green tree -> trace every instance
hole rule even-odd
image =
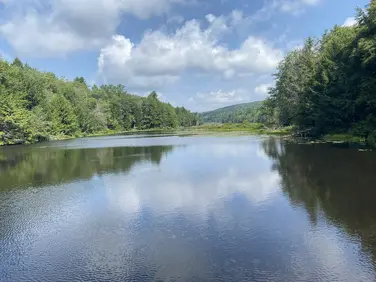
[[[266,102],[263,111],[267,121],[282,125],[295,125],[298,130],[303,130],[314,136],[318,136],[330,133],[349,133],[366,138],[371,144],[376,138],[376,41],[375,37],[376,23],[376,0],[372,0],[365,10],[358,10],[357,25],[350,27],[342,27],[336,26],[331,30],[325,33],[319,41],[307,40],[303,48],[290,52],[280,64],[276,76],[276,86],[269,91],[269,97]]]
[[[32,124],[30,124],[32,114],[24,108],[23,101],[18,98],[17,94],[13,95],[7,94],[2,86],[0,89],[0,101],[1,99],[0,108],[0,145],[11,144],[15,144],[30,143],[34,141],[34,136],[32,128]]]
[[[52,127],[55,134],[72,135],[76,133],[78,128],[77,119],[72,106],[66,98],[60,95],[54,95],[52,98],[50,106],[51,106],[51,113]]]
[[[0,145],[24,143],[30,143],[63,136],[71,136],[101,132],[112,130],[116,131],[129,130],[133,127],[142,128],[159,128],[168,127],[173,128],[180,125],[176,109],[169,104],[159,101],[157,93],[153,92],[147,97],[141,97],[127,93],[123,85],[106,85],[89,87],[83,77],[78,77],[71,81],[64,78],[59,79],[52,73],[44,73],[23,64],[18,58],[12,64],[0,59]],[[184,109],[186,119],[193,119],[195,115]]]

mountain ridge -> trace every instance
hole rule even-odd
[[[240,123],[246,120],[250,122],[258,122],[260,115],[260,109],[264,101],[253,101],[255,102],[242,103],[224,107],[216,109],[211,111],[203,112],[199,114],[201,119],[204,123],[225,123],[229,122],[236,123]]]

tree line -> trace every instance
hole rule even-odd
[[[356,25],[350,27],[338,26],[324,33],[320,39],[309,38],[305,41],[304,46],[289,53],[279,65],[276,74],[276,86],[269,89],[269,97],[265,102],[263,109],[268,123],[281,126],[293,125],[297,130],[311,136],[316,137],[331,133],[344,133],[365,138],[371,144],[376,144],[376,0],[372,0],[366,9],[357,9]]]
[[[213,111],[201,113],[200,116],[200,121],[207,123],[236,123],[238,124],[247,121],[251,123],[257,123],[262,121],[262,112],[261,107],[264,103],[261,101],[239,104],[218,109]]]
[[[84,78],[79,77],[71,81],[61,78],[49,72],[41,72],[20,61],[17,57],[11,64],[0,59],[0,145],[33,143],[40,141],[69,136],[79,136],[105,132],[129,130],[133,128],[143,129],[175,128],[196,125],[198,120],[198,115],[182,107],[174,107],[170,104],[159,101],[157,93],[153,92],[147,97],[141,97],[128,93],[123,85],[106,85],[89,87]]]

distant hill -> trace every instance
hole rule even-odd
[[[263,103],[262,101],[253,102],[240,104],[239,104],[226,107],[207,112],[200,113],[201,120],[205,123],[225,123],[229,122],[236,123],[240,123],[247,119],[250,122],[258,122],[260,117],[260,109]]]

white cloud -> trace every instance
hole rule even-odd
[[[229,17],[208,15],[206,19],[209,25],[207,29],[202,29],[199,22],[195,20],[188,21],[173,34],[167,34],[161,31],[154,31],[146,33],[140,43],[136,44],[121,35],[114,36],[111,43],[102,49],[98,62],[100,76],[106,81],[112,83],[122,83],[129,86],[144,87],[156,87],[177,80],[181,74],[189,70],[198,72],[215,73],[222,75],[228,78],[237,75],[242,75],[252,73],[268,73],[273,71],[282,57],[282,52],[274,48],[261,38],[250,36],[243,42],[239,48],[232,50],[220,43],[221,37],[232,29],[237,18],[232,13]]]
[[[283,0],[284,1],[279,1],[279,9],[283,12],[291,13],[294,14],[298,14],[303,12],[306,6],[312,6],[316,5],[321,1],[319,0],[293,0],[289,1]]]
[[[202,99],[209,100],[209,102],[219,103],[226,104],[230,102],[238,102],[243,101],[243,90],[235,90],[227,92],[226,92],[222,90],[218,90],[218,91],[207,94],[198,93],[196,96],[197,98]],[[242,95],[237,95],[240,93]]]
[[[73,51],[96,47],[103,43],[105,38],[101,36],[84,36],[70,29],[63,28],[62,26],[55,24],[53,18],[49,17],[44,18],[40,17],[35,13],[29,13],[26,17],[14,22],[9,22],[0,27],[0,31],[18,53],[30,56],[40,57],[61,56]]]
[[[37,57],[45,57],[64,56],[75,51],[101,48],[108,42],[115,33],[123,14],[131,14],[141,19],[146,19],[152,16],[168,13],[173,5],[189,4],[189,0],[67,0],[26,0],[22,1],[10,0],[3,0],[4,6],[9,18],[3,20],[3,24],[0,25],[0,34],[5,37],[18,54]],[[305,7],[317,4],[320,0],[271,0],[266,2],[264,8],[258,13],[261,18],[268,18],[264,16],[271,11],[279,11],[295,13]],[[228,26],[224,17],[216,17],[209,15],[207,21],[215,20],[212,24],[212,32],[223,32]],[[235,10],[231,17],[231,24],[240,26],[250,22],[250,18],[245,18],[242,12]],[[171,17],[171,21],[178,23],[182,21],[181,16]],[[227,71],[229,77],[233,71]]]
[[[348,17],[350,18],[347,18],[342,26],[345,27],[349,27],[353,26],[357,24],[357,20],[353,17]]]
[[[117,27],[120,22],[121,15],[125,13],[132,14],[142,19],[148,18],[154,15],[161,15],[169,11],[173,4],[183,3],[183,0],[66,0],[55,0],[51,1],[35,0],[20,1],[8,0],[5,4],[5,8],[11,17],[8,21],[0,26],[0,32],[9,42],[17,52],[30,56],[44,57],[65,55],[74,51],[101,47],[108,41],[115,32]]]
[[[294,14],[299,14],[303,12],[307,6],[314,6],[318,4],[321,0],[292,0],[288,1],[286,0],[283,0],[279,1],[279,7],[281,11]]]
[[[213,91],[208,93],[204,93],[200,92],[195,94],[195,95],[190,97],[188,101],[190,104],[190,108],[196,111],[201,112],[215,109],[231,105],[248,102],[253,98],[249,94],[249,92],[244,89],[238,89],[227,91],[221,90]]]
[[[267,20],[273,15],[278,12],[286,13],[296,15],[303,13],[307,7],[312,7],[317,5],[323,0],[266,0],[263,8],[258,11],[253,17],[253,19],[258,20]]]
[[[268,92],[269,88],[273,86],[273,84],[261,84],[255,88],[255,93],[259,95],[266,96]]]

